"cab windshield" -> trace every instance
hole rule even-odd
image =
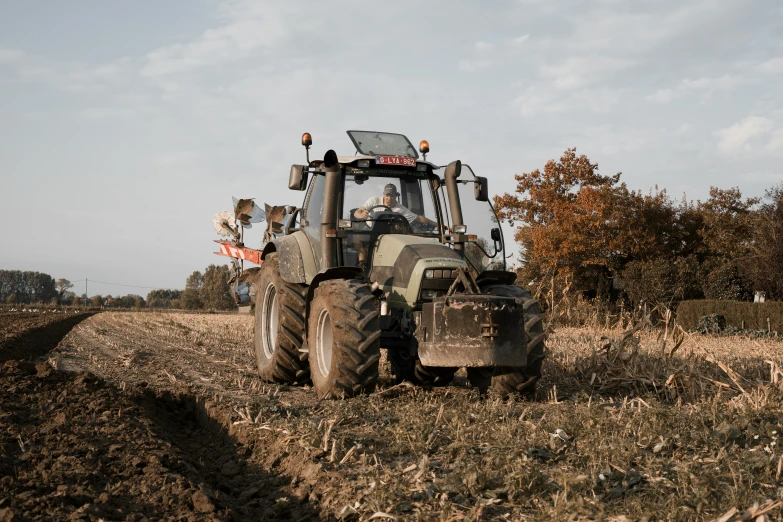
[[[340,219],[352,221],[350,228],[345,229],[347,238],[343,242],[343,265],[356,266],[364,257],[362,250],[366,248],[373,234],[405,234],[439,238],[438,216],[428,178],[407,175],[391,176],[372,176],[356,173],[345,175],[342,209]]]

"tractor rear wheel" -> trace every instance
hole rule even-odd
[[[520,394],[530,398],[534,398],[537,384],[542,374],[541,370],[543,361],[546,355],[545,348],[546,335],[543,326],[543,318],[537,301],[531,296],[530,292],[515,285],[489,285],[482,290],[500,296],[521,298],[523,302],[527,355],[527,364],[523,367],[497,367],[492,373],[490,388],[499,395],[505,397],[515,394]]]
[[[259,376],[265,381],[289,384],[307,384],[310,380],[310,373],[307,352],[302,352],[304,328],[306,285],[287,283],[281,277],[279,271],[279,262],[276,252],[267,255],[262,266],[255,291],[255,307],[254,342]]]
[[[358,394],[372,392],[377,384],[380,353],[380,339],[379,314],[376,299],[368,285],[357,280],[338,280],[327,280],[316,288],[310,308],[307,340],[308,344],[312,383],[319,398],[351,397]]]

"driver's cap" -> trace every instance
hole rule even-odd
[[[395,184],[390,183],[386,185],[385,185],[383,193],[383,195],[391,195],[398,196],[399,194],[397,191]]]

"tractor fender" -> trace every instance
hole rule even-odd
[[[309,254],[312,258],[312,253],[304,250],[295,235],[284,236],[267,243],[264,248],[261,255],[261,260],[265,259],[268,254],[276,252],[279,260],[279,268],[281,277],[285,282],[302,284],[307,282],[307,264],[303,258]],[[314,265],[312,269],[314,272]]]
[[[270,252],[277,252],[280,265],[280,272],[283,280],[290,283],[309,284],[318,274],[315,258],[311,245],[306,235],[300,230],[291,234],[277,238],[265,245],[261,255],[262,261]]]

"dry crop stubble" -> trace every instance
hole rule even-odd
[[[342,401],[318,401],[311,389],[265,384],[252,375],[254,361],[251,352],[252,318],[239,315],[140,314],[101,314],[83,323],[67,340],[103,361],[92,370],[116,381],[145,380],[149,385],[210,398],[227,413],[224,420],[230,430],[254,446],[254,456],[267,470],[291,478],[291,494],[317,503],[323,513],[342,514],[361,519],[389,515],[404,519],[545,519],[614,517],[710,520],[736,508],[741,511],[783,495],[778,435],[783,432],[783,396],[772,376],[781,363],[782,343],[770,340],[688,335],[669,324],[669,330],[562,328],[551,333],[538,402],[502,401],[494,397],[482,398],[459,377],[455,386],[433,389],[393,384],[384,364],[381,385],[375,394]],[[134,348],[151,354],[126,367],[122,354]],[[93,335],[110,341],[101,350],[83,333],[94,328]],[[55,357],[67,360],[75,355],[64,347]]]

